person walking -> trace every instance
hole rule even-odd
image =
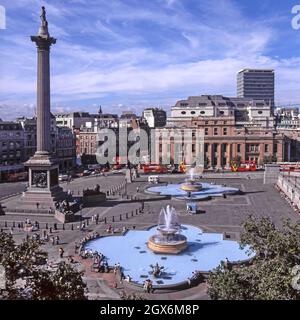
[[[60,246],[59,251],[60,258],[63,258],[64,251],[62,247],[61,248]]]

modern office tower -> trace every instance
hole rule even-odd
[[[275,73],[273,69],[243,69],[237,73],[237,97],[256,99],[254,100],[265,100],[268,104],[269,102],[273,108],[274,104],[275,79]]]

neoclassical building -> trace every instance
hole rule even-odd
[[[163,128],[157,128],[155,141],[156,161],[160,161],[168,156],[172,159],[176,158],[176,152],[175,141],[172,136],[176,130],[192,130],[194,137],[200,129],[204,137],[204,161],[206,167],[229,167],[232,160],[239,159],[243,161],[254,161],[258,164],[262,164],[270,161],[290,161],[291,155],[291,139],[283,133],[277,130],[274,125],[275,124],[271,106],[264,101],[245,98],[229,98],[221,96],[207,96],[190,97],[186,100],[178,101],[175,106],[171,109],[171,117],[167,119],[167,126]],[[197,150],[200,150],[192,139],[190,142],[191,146],[186,148],[181,148],[182,155],[184,160],[192,154],[193,157],[198,157]],[[169,135],[170,139],[165,139]],[[166,144],[171,145],[166,148]]]

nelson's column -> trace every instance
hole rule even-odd
[[[45,209],[54,208],[55,202],[66,197],[62,189],[58,184],[58,165],[51,153],[50,136],[50,124],[51,119],[50,108],[50,46],[56,43],[56,39],[50,36],[48,30],[48,23],[46,19],[45,7],[42,7],[41,22],[37,36],[31,36],[31,41],[35,43],[37,47],[38,62],[37,67],[37,149],[34,155],[25,164],[29,170],[29,185],[27,190],[22,197],[22,206],[33,206],[39,209]]]

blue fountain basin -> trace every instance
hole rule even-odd
[[[191,199],[202,200],[211,197],[223,196],[225,194],[237,194],[240,190],[236,188],[229,187],[225,187],[221,185],[214,185],[209,183],[201,182],[202,186],[202,190],[191,192]],[[169,185],[151,187],[147,188],[147,192],[158,194],[166,196],[170,196],[174,197],[178,199],[190,199],[187,192],[181,189],[182,183],[178,184],[167,184]]]
[[[192,272],[196,270],[203,271],[210,271],[218,266],[222,260],[229,259],[229,261],[243,261],[249,259],[254,256],[253,252],[249,253],[249,248],[241,249],[238,242],[230,240],[223,240],[223,234],[215,233],[203,233],[201,229],[195,226],[183,225],[181,233],[188,239],[188,245],[187,249],[177,255],[156,254],[149,250],[147,246],[147,241],[152,235],[157,233],[157,225],[146,231],[129,231],[123,236],[113,236],[105,237],[89,241],[85,246],[85,249],[100,252],[107,258],[108,264],[112,266],[117,263],[121,264],[125,276],[130,275],[133,281],[142,284],[146,278],[151,278],[155,285],[169,285],[179,283],[192,276]],[[165,272],[161,278],[153,278],[150,273],[151,269],[150,265],[157,264],[164,266]]]

